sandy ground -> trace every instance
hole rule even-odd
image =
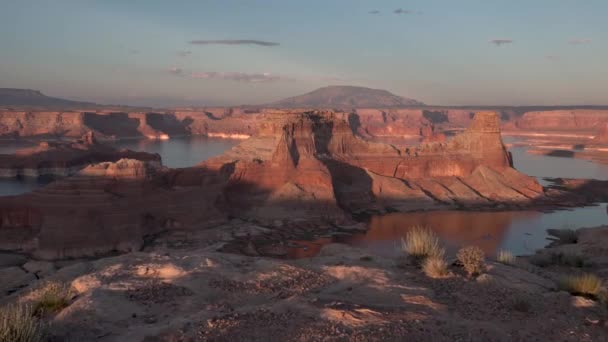
[[[409,340],[422,341],[532,341],[536,340],[599,341],[608,339],[607,307],[594,301],[556,290],[554,281],[543,272],[528,272],[521,268],[489,262],[486,274],[475,278],[467,278],[459,267],[451,266],[451,276],[441,279],[429,279],[416,266],[404,265],[402,261],[366,255],[363,250],[337,244],[326,245],[315,258],[284,260],[216,252],[229,235],[244,234],[244,228],[224,227],[195,234],[182,233],[164,237],[146,251],[89,261],[62,263],[57,271],[30,282],[29,286],[4,298],[4,302],[18,300],[45,279],[70,283],[77,293],[69,306],[51,318],[51,341],[339,341]],[[255,234],[255,228],[249,227],[250,233]]]

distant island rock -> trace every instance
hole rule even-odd
[[[385,107],[422,106],[425,104],[416,100],[395,95],[390,92],[385,90],[354,86],[327,86],[302,95],[288,98],[264,106],[283,108],[300,108],[304,107],[325,108],[356,108]]]

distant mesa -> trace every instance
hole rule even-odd
[[[97,104],[86,102],[82,102],[47,96],[37,90],[27,89],[5,88],[0,88],[0,106],[34,106],[55,107],[59,107],[64,108],[68,107],[73,108],[81,108],[85,107],[98,106]]]
[[[334,109],[349,108],[364,108],[379,107],[383,108],[413,106],[424,106],[425,104],[416,100],[395,95],[385,90],[354,86],[327,86],[299,96],[292,97],[265,105],[269,107],[284,108],[330,108]]]

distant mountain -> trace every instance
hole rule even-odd
[[[0,88],[0,106],[5,107],[34,107],[57,108],[66,109],[71,108],[75,108],[98,107],[99,105],[92,103],[75,101],[52,97],[47,96],[37,90],[8,88]]]
[[[280,107],[291,108],[304,107],[327,108],[342,108],[385,107],[422,106],[424,103],[411,99],[398,96],[391,93],[385,90],[353,86],[327,86],[302,95],[289,98],[265,105],[271,107]]]

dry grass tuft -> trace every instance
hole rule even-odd
[[[442,256],[429,256],[423,261],[422,265],[422,269],[425,274],[429,277],[434,278],[442,278],[448,276],[449,273],[446,262]]]
[[[504,264],[510,265],[514,265],[516,262],[516,258],[510,251],[504,250],[499,250],[497,254],[497,261]]]
[[[409,256],[421,261],[425,258],[432,256],[441,257],[446,253],[440,245],[439,240],[435,233],[430,228],[426,227],[415,226],[411,230],[407,232],[405,239],[402,239],[402,250],[408,254]]]
[[[33,291],[32,296],[34,299],[34,313],[38,315],[51,313],[55,313],[60,311],[69,305],[71,300],[74,295],[74,292],[71,287],[65,284],[57,282],[47,282],[40,288]]]
[[[483,251],[479,247],[475,246],[469,246],[463,248],[458,251],[457,256],[458,260],[462,263],[464,268],[467,272],[469,276],[477,275],[482,273],[485,267],[485,256]]]
[[[35,342],[42,341],[44,336],[44,331],[43,326],[39,318],[34,315],[32,308],[28,305],[10,305],[0,309],[0,342]]]
[[[559,288],[568,292],[575,295],[580,295],[592,297],[597,298],[600,294],[602,290],[602,282],[600,278],[592,274],[584,274],[580,275],[568,276],[562,279],[559,283]]]

